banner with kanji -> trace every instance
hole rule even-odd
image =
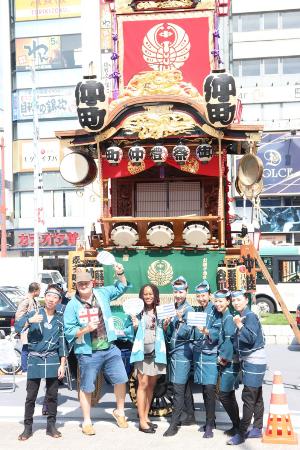
[[[213,49],[213,11],[194,12],[183,13],[149,14],[118,16],[119,58],[119,67],[121,75],[120,82],[120,88],[125,87],[133,76],[142,71],[151,71],[180,70],[183,75],[183,80],[193,84],[202,94],[202,86],[204,78],[210,73],[213,57],[212,53]]]

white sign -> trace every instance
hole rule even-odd
[[[129,298],[131,299],[126,299],[123,304],[123,309],[125,313],[131,316],[135,316],[139,314],[144,308],[144,303],[142,299],[138,298]]]
[[[190,311],[187,315],[187,325],[190,326],[194,326],[202,328],[206,326],[207,314],[208,313],[202,312],[194,312]]]
[[[57,139],[52,141],[39,142],[39,146],[38,150],[40,159],[40,163],[43,169],[54,169],[58,170],[60,162],[60,147]],[[33,170],[35,162],[35,152],[34,147],[32,142],[28,142],[26,143],[22,143],[21,152],[21,170]]]
[[[157,316],[158,320],[162,320],[171,317],[169,318],[176,316],[176,312],[174,303],[168,303],[166,304],[160,305],[156,307]]]

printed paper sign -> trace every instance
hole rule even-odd
[[[187,315],[187,325],[190,326],[196,326],[201,328],[206,326],[207,314],[208,313],[202,312],[194,312],[190,311]]]
[[[125,313],[131,316],[135,316],[139,314],[144,308],[144,303],[142,299],[138,298],[128,298],[130,299],[126,299],[123,304],[123,309]]]
[[[96,308],[89,308],[91,309],[85,308],[81,308],[79,311],[79,317],[80,323],[84,324],[85,325],[89,323],[90,322],[98,322],[99,318],[99,309],[95,307]]]
[[[175,316],[176,314],[175,306],[174,303],[168,303],[166,304],[160,305],[156,307],[157,316],[158,320],[162,320],[167,318],[170,317],[170,318]]]

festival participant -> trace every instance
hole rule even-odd
[[[231,293],[233,307],[238,313],[233,319],[237,328],[234,343],[235,349],[238,353],[242,366],[242,382],[244,386],[242,393],[243,407],[243,412],[238,431],[227,443],[229,445],[238,445],[244,442],[246,438],[260,438],[262,434],[264,406],[262,392],[262,385],[264,376],[266,369],[266,356],[264,346],[264,338],[262,328],[258,317],[248,307],[248,300],[242,291],[235,291]],[[253,415],[254,417],[253,428],[248,431]]]
[[[152,423],[148,416],[153,397],[153,393],[157,380],[159,376],[166,373],[166,350],[164,334],[162,327],[162,322],[157,320],[156,311],[156,307],[159,303],[159,292],[157,287],[152,284],[145,284],[140,290],[139,296],[144,302],[144,310],[138,317],[132,316],[129,324],[125,323],[125,332],[134,342],[131,354],[130,362],[134,363],[134,367],[137,372],[138,383],[137,394],[137,405],[139,417],[139,431],[146,433],[155,433],[157,425]]]
[[[213,428],[215,428],[215,414],[216,386],[218,378],[217,357],[218,343],[221,326],[221,315],[216,310],[214,305],[210,300],[210,287],[208,282],[205,280],[195,287],[196,298],[201,312],[205,312],[207,315],[205,327],[195,327],[194,332],[193,360],[194,362],[194,382],[201,385],[203,389],[203,397],[206,415],[206,421],[203,428],[204,430],[203,438],[213,438]]]
[[[63,319],[61,311],[57,311],[56,307],[61,299],[59,290],[52,288],[45,292],[45,307],[28,313],[22,316],[15,324],[16,330],[20,332],[28,327],[28,345],[29,349],[28,362],[27,384],[26,388],[27,394],[25,406],[24,425],[24,430],[19,436],[19,440],[24,441],[32,436],[32,427],[35,404],[42,377],[46,379],[46,392],[48,411],[46,434],[58,439],[62,435],[55,427],[57,411],[58,381],[64,377],[66,353],[66,348],[63,330]]]
[[[171,421],[169,428],[165,431],[164,436],[174,436],[178,431],[178,426],[183,425],[190,425],[195,423],[194,408],[193,398],[189,380],[192,363],[192,327],[187,325],[187,315],[189,311],[194,311],[192,307],[186,300],[188,287],[187,282],[184,277],[180,276],[172,282],[176,313],[176,317],[165,319],[163,325],[166,333],[168,344],[169,361],[168,362],[169,378],[173,385],[173,390],[174,394],[173,401],[173,411]]]
[[[231,298],[230,290],[224,289],[216,291],[213,295],[214,297],[214,304],[216,309],[222,316],[222,324],[219,337],[218,352],[219,375],[220,379],[219,384],[219,399],[232,422],[232,428],[226,431],[225,434],[232,436],[238,432],[240,422],[239,413],[239,409],[235,395],[235,391],[238,387],[238,379],[240,368],[238,360],[238,356],[234,350],[233,343],[236,327],[229,309]]]
[[[16,313],[15,318],[16,321],[20,320],[22,316],[32,311],[36,311],[39,309],[40,305],[38,298],[39,297],[41,288],[39,283],[34,282],[30,283],[26,297],[19,303]],[[20,336],[21,336],[22,349],[21,354],[21,368],[23,373],[27,372],[28,347],[28,342],[27,338],[28,330],[22,332]]]
[[[66,338],[70,344],[74,345],[74,351],[77,357],[80,370],[80,391],[79,396],[83,417],[82,432],[87,435],[94,435],[95,431],[90,417],[92,392],[94,391],[97,374],[102,370],[105,376],[114,386],[114,392],[116,397],[117,407],[112,413],[119,427],[124,428],[129,427],[124,413],[124,407],[126,392],[126,383],[128,379],[122,359],[120,350],[113,344],[117,338],[114,327],[110,306],[110,301],[114,300],[124,293],[128,287],[123,266],[117,263],[115,269],[117,280],[115,285],[93,289],[93,283],[91,275],[87,272],[77,272],[76,277],[76,292],[67,305],[64,314],[64,322]],[[97,317],[87,323],[85,319],[90,308],[94,308]]]

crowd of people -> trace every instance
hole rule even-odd
[[[171,283],[176,313],[174,317],[158,318],[157,307],[160,303],[158,287],[152,284],[142,285],[139,295],[145,305],[142,312],[127,318],[124,328],[125,338],[132,343],[130,362],[133,366],[138,381],[137,402],[140,432],[154,434],[158,426],[150,420],[149,415],[155,386],[159,377],[164,374],[173,387],[173,410],[169,426],[163,436],[174,436],[182,425],[196,424],[191,382],[201,384],[206,418],[203,428],[203,439],[213,438],[216,426],[215,415],[216,399],[221,402],[232,423],[232,427],[224,432],[229,436],[228,445],[238,445],[250,438],[262,437],[264,405],[262,395],[262,384],[266,366],[263,332],[258,318],[248,307],[248,300],[242,291],[220,290],[212,294],[206,279],[194,288],[198,306],[197,310],[203,312],[205,322],[199,326],[191,325],[187,317],[195,309],[187,302],[188,284],[184,277],[180,276]],[[115,267],[116,283],[111,286],[93,288],[93,281],[89,272],[78,272],[76,276],[76,291],[72,298],[62,306],[63,292],[60,286],[50,284],[45,293],[45,304],[42,308],[38,301],[39,287],[35,282],[30,285],[28,296],[20,305],[16,317],[16,329],[23,337],[22,370],[27,372],[27,393],[24,418],[24,429],[18,439],[24,441],[31,437],[35,403],[41,379],[46,378],[46,392],[44,405],[47,409],[47,434],[58,439],[61,435],[56,426],[58,383],[64,377],[66,360],[71,347],[77,358],[79,370],[79,399],[83,417],[82,432],[86,435],[95,435],[91,414],[91,403],[97,377],[101,371],[114,388],[116,407],[112,412],[119,428],[128,428],[124,407],[128,377],[117,341],[110,303],[126,292],[128,286],[123,266],[117,263]],[[242,397],[243,407],[241,414],[234,394],[240,383],[243,385]],[[249,427],[253,418],[253,426]]]

